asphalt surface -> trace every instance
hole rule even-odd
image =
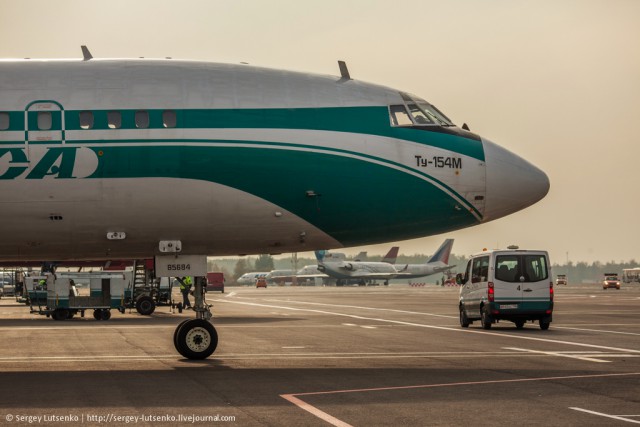
[[[529,322],[521,331],[511,322],[502,322],[485,332],[477,322],[467,329],[459,327],[457,311],[458,289],[429,285],[417,288],[401,285],[360,288],[227,288],[226,294],[208,294],[221,343],[208,361],[186,361],[174,350],[172,338],[175,326],[193,312],[175,313],[162,306],[151,317],[114,312],[110,321],[96,321],[90,316],[57,322],[28,312],[28,308],[4,297],[0,302],[0,425],[194,425],[231,424],[245,426],[308,426],[341,425],[363,426],[416,425],[556,425],[579,426],[624,425],[640,422],[640,285],[636,284],[606,291],[595,285],[557,287],[554,320],[548,332]]]

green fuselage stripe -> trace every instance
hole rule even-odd
[[[343,132],[381,136],[414,142],[447,150],[484,161],[484,152],[481,141],[471,138],[433,131],[412,128],[391,126],[387,106],[373,106],[371,107],[352,107],[245,109],[182,109],[172,110],[176,115],[176,126],[177,130],[234,128],[239,129],[301,129]],[[84,130],[80,126],[80,110],[64,110],[65,131],[115,130],[109,128],[107,118],[108,110],[91,110],[93,117],[93,128]],[[135,119],[136,109],[117,110],[121,115],[121,129],[137,129]],[[149,129],[164,129],[163,118],[163,109],[149,109]],[[24,112],[10,112],[10,126],[8,130],[24,130]],[[37,125],[36,112],[28,111],[29,131],[38,130]],[[52,130],[61,130],[61,111],[54,111]]]
[[[388,235],[391,240],[401,240],[429,234],[436,234],[476,224],[478,220],[470,211],[459,208],[459,203],[446,192],[421,178],[387,166],[347,156],[299,150],[283,150],[258,147],[156,146],[112,146],[91,146],[92,151],[101,152],[97,171],[89,178],[147,178],[152,177],[192,179],[219,183],[260,197],[284,208],[314,225],[345,245],[380,241],[380,235]],[[307,197],[307,191],[313,191],[318,197]]]

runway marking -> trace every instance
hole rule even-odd
[[[339,427],[352,427],[351,425],[338,419],[319,409],[299,399],[293,395],[281,395],[281,397],[300,408],[308,412],[326,422],[334,426]]]
[[[377,326],[360,325],[349,323],[342,323],[343,326],[352,326],[359,327],[367,329],[377,329]],[[386,326],[388,325],[383,325]]]
[[[220,354],[216,353],[215,360],[263,360],[267,357],[276,357],[284,359],[376,359],[430,358],[451,359],[467,358],[472,355],[474,357],[530,357],[535,355],[521,352],[397,352],[383,353],[379,352],[365,353],[336,353],[332,352],[322,353],[315,352],[297,353],[270,353]],[[0,363],[31,363],[40,361],[69,363],[74,362],[123,362],[127,363],[133,360],[142,361],[167,360],[179,360],[179,356],[175,354],[154,356],[144,355],[101,355],[65,356],[0,356]],[[280,348],[284,349],[303,349],[307,346],[291,346]]]
[[[611,361],[575,355],[557,352],[542,351],[527,349],[506,347],[503,349],[510,350],[519,351],[531,353],[542,354],[561,357],[572,358],[587,361],[602,363],[609,363]]]
[[[564,326],[566,327],[553,327],[556,329],[561,329],[576,330],[581,331],[598,332],[614,334],[632,335],[636,336],[640,336],[640,333],[637,333],[618,331],[598,330],[594,329],[578,328],[572,327],[568,327]]]
[[[225,298],[229,298],[235,296],[237,293],[234,291],[231,292],[225,296]]]
[[[625,417],[637,417],[640,415],[628,415],[622,416],[616,415],[612,415],[598,412],[576,407],[569,407],[569,409],[570,409],[587,413],[604,417],[610,418],[627,422],[632,423],[640,424],[640,421],[627,418]]]
[[[311,405],[299,398],[299,396],[312,396],[334,394],[359,393],[386,391],[435,388],[478,385],[531,382],[542,381],[550,381],[570,379],[580,379],[609,377],[632,376],[640,375],[640,371],[631,373],[622,373],[581,375],[557,377],[530,378],[526,378],[503,380],[493,380],[469,382],[447,383],[405,386],[372,388],[364,389],[353,389],[313,392],[296,393],[279,395],[284,399],[319,418],[335,426],[350,426],[348,424]]]
[[[0,332],[22,330],[70,330],[93,329],[107,329],[116,331],[122,329],[168,329],[170,328],[175,329],[176,325],[141,325],[137,326],[131,325],[122,325],[100,326],[96,325],[91,322],[90,324],[79,326],[52,326],[48,327],[32,326],[18,326],[12,327],[10,326],[0,327]]]
[[[458,319],[458,316],[443,315],[439,314],[420,312],[409,311],[393,309],[378,308],[347,305],[342,305],[321,303],[307,302],[291,300],[265,299],[265,301],[292,303],[312,305],[327,306],[334,307],[349,308],[353,308],[366,310],[385,311],[408,314],[413,314],[429,316],[437,317],[441,317],[454,319]]]
[[[373,321],[391,323],[418,327],[456,332],[461,333],[470,333],[510,338],[551,343],[593,348],[616,351],[636,353],[640,354],[640,350],[636,350],[575,342],[533,337],[503,333],[490,332],[485,330],[475,330],[431,325],[388,319],[373,318],[343,313],[332,312],[320,310],[281,306],[228,300],[223,302],[245,305],[273,308],[277,308],[286,310],[307,312],[331,315],[369,321]]]

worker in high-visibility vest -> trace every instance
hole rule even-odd
[[[47,290],[47,283],[46,279],[40,279],[38,283],[38,289],[41,290]]]
[[[192,279],[190,276],[186,276],[181,278],[180,285],[180,290],[183,296],[183,308],[191,308],[191,305],[188,296],[193,283]]]

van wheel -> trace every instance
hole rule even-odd
[[[525,324],[525,321],[517,321],[513,322],[515,323],[517,329],[523,329]]]
[[[481,310],[481,320],[482,328],[486,330],[492,329],[491,328],[492,324],[492,320],[489,314],[485,308],[483,307]]]
[[[539,322],[540,329],[543,330],[548,330],[550,326],[550,321],[547,319],[541,319]]]
[[[470,325],[470,322],[463,307],[461,305],[460,307],[460,323],[461,327],[466,328]]]

